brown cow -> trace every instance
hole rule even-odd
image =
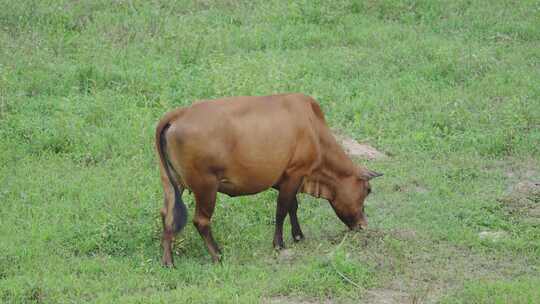
[[[369,179],[382,175],[362,167],[356,166],[345,153],[328,128],[321,108],[313,98],[300,94],[285,94],[260,97],[233,97],[195,103],[191,106],[177,109],[166,114],[159,122],[156,132],[156,144],[160,162],[161,178],[165,195],[164,207],[161,211],[164,229],[162,243],[164,251],[162,263],[170,267],[173,262],[171,249],[174,235],[185,226],[187,219],[187,210],[181,198],[184,188],[193,192],[196,204],[193,222],[203,239],[214,261],[220,261],[220,251],[212,235],[210,224],[218,192],[233,196],[254,194],[272,187],[279,190],[277,204],[275,232],[273,242],[275,249],[283,248],[282,228],[285,217],[289,213],[292,229],[293,240],[298,241],[304,237],[297,219],[297,193],[302,192],[327,199],[340,219],[351,229],[367,227],[367,222],[364,213],[364,200],[370,192]]]

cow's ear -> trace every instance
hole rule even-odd
[[[370,169],[364,167],[360,167],[358,171],[358,176],[360,179],[368,181],[374,178],[382,176],[384,174],[369,170]]]

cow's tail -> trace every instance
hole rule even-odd
[[[166,173],[166,180],[174,190],[174,201],[166,200],[165,210],[162,212],[164,225],[172,228],[174,233],[177,233],[183,229],[187,222],[188,212],[185,204],[182,199],[183,186],[178,187],[179,184],[176,180],[174,174],[173,176],[174,169],[168,157],[166,147],[167,146],[165,134],[171,124],[169,119],[163,119],[158,125],[156,131],[156,146],[161,168]]]

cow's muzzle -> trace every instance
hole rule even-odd
[[[368,223],[366,218],[364,217],[366,216],[363,216],[351,225],[349,225],[350,230],[356,231],[365,230],[368,228]]]

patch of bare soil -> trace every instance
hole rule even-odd
[[[275,296],[262,301],[262,303],[269,304],[330,304],[335,303],[330,299],[319,299],[299,298],[287,296]]]
[[[502,198],[498,199],[509,213],[519,218],[523,221],[535,225],[540,224],[540,181],[520,181],[510,188]]]
[[[338,132],[334,132],[334,134],[339,143],[342,145],[346,153],[351,156],[361,158],[372,160],[375,159],[379,159],[387,156],[373,147],[367,144],[357,142],[357,141],[352,138],[342,134]]]
[[[532,161],[521,164],[510,164],[506,166],[506,177],[512,180],[533,180],[538,178],[540,174],[538,166]]]
[[[411,295],[404,291],[397,289],[393,289],[389,287],[387,288],[380,288],[369,290],[365,298],[365,303],[382,304],[393,304],[410,303],[412,302]]]

